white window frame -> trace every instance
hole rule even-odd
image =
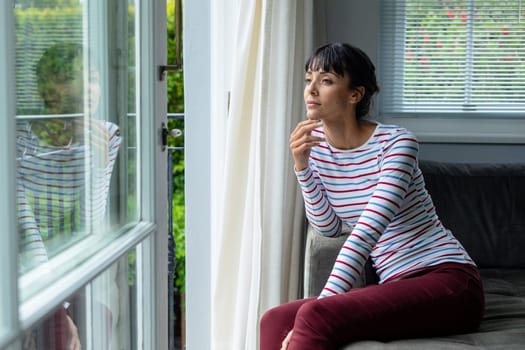
[[[186,348],[191,350],[212,349],[215,344],[211,344],[211,243],[212,239],[211,214],[211,130],[212,118],[216,117],[211,110],[211,63],[215,58],[211,56],[211,12],[213,8],[211,0],[202,1],[185,1],[184,6],[183,17],[184,67],[185,114],[185,180],[186,276]]]
[[[167,178],[167,154],[161,146],[161,136],[162,124],[167,125],[167,90],[166,81],[159,79],[158,70],[161,65],[166,65],[167,59],[166,4],[165,0],[136,0],[140,25],[143,29],[137,36],[136,49],[140,56],[141,68],[137,84],[141,91],[141,100],[137,101],[137,111],[143,116],[138,130],[141,149],[139,160],[141,167],[139,175],[140,188],[141,220],[155,224],[155,231],[140,245],[137,260],[139,270],[137,275],[140,282],[136,287],[140,294],[137,299],[142,301],[142,312],[139,311],[139,321],[138,328],[145,332],[139,335],[139,344],[143,344],[143,349],[168,349],[168,310],[167,291],[168,263]]]
[[[13,204],[16,200],[16,154],[15,125],[16,105],[14,68],[14,52],[15,32],[13,8],[13,1],[0,1],[0,75],[5,78],[0,80],[0,167],[0,190],[4,197],[0,204],[0,218],[3,228],[0,234],[3,243],[0,247],[0,274],[2,281],[0,297],[0,348],[20,349],[19,338],[70,295],[90,282],[130,250],[137,248],[137,273],[138,281],[137,314],[138,348],[143,349],[166,349],[168,345],[167,312],[167,266],[168,256],[166,175],[167,171],[167,154],[160,145],[160,125],[167,120],[165,82],[158,79],[158,65],[166,65],[166,0],[136,0],[137,27],[142,29],[136,33],[137,66],[140,65],[137,85],[140,98],[137,102],[137,114],[141,115],[139,128],[140,150],[139,158],[142,165],[137,171],[140,185],[140,222],[120,228],[127,231],[87,260],[64,275],[54,283],[20,304],[18,296],[18,229],[16,208]]]
[[[3,242],[0,246],[0,272],[2,287],[0,291],[0,337],[0,348],[4,347],[15,339],[19,332],[18,317],[18,290],[17,286],[18,274],[18,243],[17,234],[18,230],[16,217],[16,208],[13,204],[16,197],[16,177],[14,171],[9,171],[16,168],[16,155],[15,138],[11,130],[15,130],[15,106],[12,102],[16,100],[15,89],[11,88],[15,85],[14,71],[10,68],[14,66],[14,19],[11,15],[13,4],[9,1],[1,1],[0,6],[0,33],[8,33],[0,36],[0,76],[4,77],[0,82],[0,138],[3,142],[0,146],[0,169],[4,169],[0,174],[0,192],[4,198],[0,202],[0,220],[2,227],[0,238]]]
[[[423,142],[483,143],[521,144],[525,143],[525,112],[520,115],[510,115],[487,114],[474,116],[467,114],[450,114],[444,113],[440,114],[432,113],[425,114],[421,113],[397,113],[387,114],[382,112],[382,99],[389,98],[389,91],[382,91],[379,98],[379,119],[383,122],[405,126],[415,133],[419,140]],[[385,60],[384,49],[378,41],[379,62],[378,67],[380,82],[381,80],[381,67],[393,64]],[[388,11],[383,4],[386,0],[379,0],[380,11]],[[395,89],[396,83],[402,83],[397,81],[390,84],[391,89]],[[380,18],[380,12],[376,15]]]

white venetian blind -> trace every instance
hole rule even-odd
[[[477,1],[473,0],[382,0],[381,5],[381,42],[380,81],[382,88],[380,108],[383,115],[402,114],[428,115],[433,114],[507,115],[525,116],[525,0],[504,1],[498,0]]]

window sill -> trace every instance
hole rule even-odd
[[[421,143],[461,143],[504,144],[525,144],[525,120],[521,118],[508,118],[502,117],[501,119],[485,118],[435,117],[422,117],[412,116],[408,117],[394,116],[383,116],[378,118],[383,124],[393,124],[402,126],[413,132]]]
[[[106,243],[104,247],[100,247],[100,237],[92,235],[52,259],[46,264],[40,266],[21,276],[19,282],[21,295],[20,316],[20,325],[23,330],[27,330],[39,320],[79,289],[86,285],[128,251],[132,249],[149,235],[155,231],[156,227],[154,223],[142,221],[137,223],[131,223],[112,235],[113,239]],[[91,247],[96,247],[96,253],[84,257],[86,251],[91,251]]]

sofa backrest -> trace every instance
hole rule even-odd
[[[420,160],[420,167],[423,173],[427,189],[432,198],[441,221],[460,241],[480,268],[525,268],[525,163],[513,164],[446,163]]]

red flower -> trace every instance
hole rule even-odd
[[[452,19],[455,18],[455,14],[453,10],[448,9],[447,11],[446,9],[446,15],[450,18]]]

